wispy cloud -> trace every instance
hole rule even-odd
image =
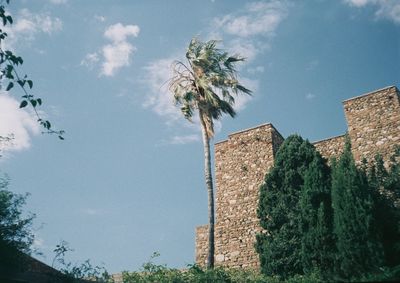
[[[380,19],[386,19],[392,21],[396,24],[400,24],[400,1],[396,0],[344,0],[345,3],[351,6],[360,8],[368,5],[375,6],[376,8],[375,14],[375,18]]]
[[[100,59],[100,58],[99,54],[96,52],[92,52],[94,53],[88,53],[82,60],[80,64],[83,66],[85,66],[91,70],[93,69],[97,62],[98,63]]]
[[[15,18],[16,20],[13,25],[7,26],[3,28],[7,32],[8,36],[6,43],[8,48],[13,49],[19,42],[23,42],[25,44],[33,41],[38,34],[43,33],[50,35],[61,30],[62,30],[62,22],[59,18],[50,16],[49,14],[43,13],[37,13],[33,14],[27,9],[21,9]]]
[[[211,35],[227,39],[225,44],[229,50],[244,57],[250,62],[260,53],[266,50],[270,47],[270,40],[276,35],[276,31],[280,24],[287,16],[290,2],[283,0],[273,0],[269,1],[262,1],[249,3],[245,5],[244,9],[214,18],[212,22],[212,28]]]
[[[243,12],[240,12],[226,15],[222,17],[214,19],[215,27],[231,35],[242,37],[248,37],[260,35],[269,36],[273,36],[279,24],[287,16],[287,1],[261,1],[247,4]]]
[[[129,42],[129,38],[138,36],[140,31],[139,25],[125,25],[118,23],[107,27],[103,35],[106,39],[110,41],[110,43],[103,46],[100,50],[87,54],[80,64],[91,69],[100,61],[100,57],[102,57],[101,71],[99,75],[110,76],[114,76],[117,70],[123,67],[129,66],[131,62],[131,56],[134,51],[136,51],[136,47],[131,43]]]
[[[178,145],[191,143],[200,141],[200,135],[192,134],[191,135],[177,136],[173,136],[168,142],[169,144],[173,144]]]
[[[150,63],[146,66],[144,68],[146,75],[143,81],[148,87],[149,91],[143,104],[143,107],[152,109],[155,113],[162,117],[166,118],[166,123],[170,124],[177,120],[181,118],[180,110],[174,105],[172,96],[169,92],[168,87],[168,83],[170,78],[171,72],[171,66],[174,60],[172,55],[171,58],[167,58],[156,60]]]
[[[40,129],[38,124],[32,113],[31,113],[24,109],[19,109],[19,101],[18,101],[7,93],[2,91],[0,94],[0,136],[4,137],[11,136],[14,138],[11,142],[4,145],[3,151],[16,151],[26,149],[30,147],[31,143],[31,135],[35,135],[39,133]]]

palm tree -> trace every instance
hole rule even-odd
[[[186,54],[187,64],[177,60],[173,64],[173,76],[170,81],[169,86],[170,91],[173,93],[175,104],[181,106],[181,110],[184,116],[187,120],[192,121],[193,115],[198,114],[202,131],[205,159],[205,178],[208,195],[208,214],[209,218],[208,249],[207,268],[214,268],[214,196],[211,166],[210,140],[214,135],[214,125],[213,121],[221,118],[222,114],[227,113],[233,118],[236,114],[233,107],[235,100],[232,94],[237,95],[242,93],[251,95],[251,91],[243,86],[238,82],[236,74],[235,63],[245,59],[235,55],[230,57],[227,52],[221,50],[216,47],[217,41],[213,40],[206,42],[202,42],[193,37],[190,43]]]

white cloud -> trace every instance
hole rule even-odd
[[[137,37],[140,31],[139,27],[136,25],[127,25],[125,26],[120,23],[118,23],[108,27],[104,33],[104,36],[110,40],[114,43],[126,42],[128,37],[130,36]]]
[[[111,43],[104,45],[100,50],[87,54],[80,64],[89,68],[92,69],[100,60],[99,56],[101,55],[103,60],[100,75],[113,76],[117,70],[123,67],[129,66],[131,62],[131,56],[134,51],[136,51],[136,47],[127,40],[131,37],[136,37],[139,35],[140,29],[137,25],[122,25],[121,22],[108,27],[104,33],[104,37],[110,41]]]
[[[110,26],[105,30],[104,36],[108,39],[112,41],[112,43],[104,46],[103,45],[102,52],[105,61],[102,65],[102,70],[101,74],[108,76],[113,76],[115,73],[115,71],[122,67],[130,65],[130,59],[131,53],[135,51],[136,49],[132,44],[127,41],[129,36],[137,37],[140,31],[139,27],[136,25],[127,25],[125,26],[120,23]]]
[[[358,8],[363,7],[369,5],[374,6],[376,7],[375,16],[378,19],[387,19],[397,24],[400,24],[400,1],[398,0],[344,0],[344,2],[351,6],[358,7]]]
[[[115,44],[111,44],[103,46],[102,51],[103,56],[105,60],[102,66],[102,70],[101,74],[108,76],[113,76],[118,69],[122,67],[130,65],[130,57],[132,52],[137,49],[131,44],[127,42],[119,42]]]
[[[18,101],[7,93],[1,91],[0,96],[0,136],[6,137],[7,136],[13,136],[14,138],[11,144],[6,144],[2,150],[6,151],[26,149],[30,147],[30,143],[31,135],[39,134],[40,128],[33,114],[24,109],[19,109],[19,101]]]
[[[62,22],[59,18],[55,17],[51,17],[50,15],[42,13],[36,14],[31,13],[28,9],[21,9],[15,18],[16,22],[12,25],[7,26],[3,29],[7,32],[8,36],[7,40],[4,42],[7,44],[7,48],[13,49],[16,44],[21,41],[25,43],[33,41],[38,34],[43,33],[50,35],[61,30],[62,30]]]

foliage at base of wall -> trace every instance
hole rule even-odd
[[[188,269],[182,270],[169,268],[164,265],[155,264],[151,261],[144,264],[141,270],[134,272],[122,272],[122,281],[118,280],[114,281],[116,283],[157,283],[161,282],[180,283],[202,283],[206,282],[231,283],[276,283],[280,282],[295,283],[327,282],[325,278],[316,272],[312,272],[306,275],[295,275],[284,279],[279,276],[266,276],[257,271],[242,269],[217,267],[213,269],[204,269],[195,265],[188,266]],[[377,273],[369,274],[365,274],[359,278],[361,282],[372,282],[395,281],[400,278],[400,265],[392,268],[384,268]]]

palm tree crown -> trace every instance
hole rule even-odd
[[[214,134],[213,120],[220,118],[223,113],[228,113],[232,118],[236,114],[233,107],[235,100],[233,94],[237,95],[240,93],[251,94],[251,91],[243,86],[239,83],[236,74],[235,63],[245,59],[238,56],[229,56],[227,52],[221,50],[216,47],[217,41],[213,40],[206,42],[201,42],[195,38],[191,40],[186,55],[189,64],[187,65],[180,61],[174,61],[173,68],[174,75],[170,82],[169,88],[174,95],[175,103],[181,106],[181,110],[185,118],[191,121],[195,110],[199,111],[199,118],[205,122],[208,138],[212,138]]]

